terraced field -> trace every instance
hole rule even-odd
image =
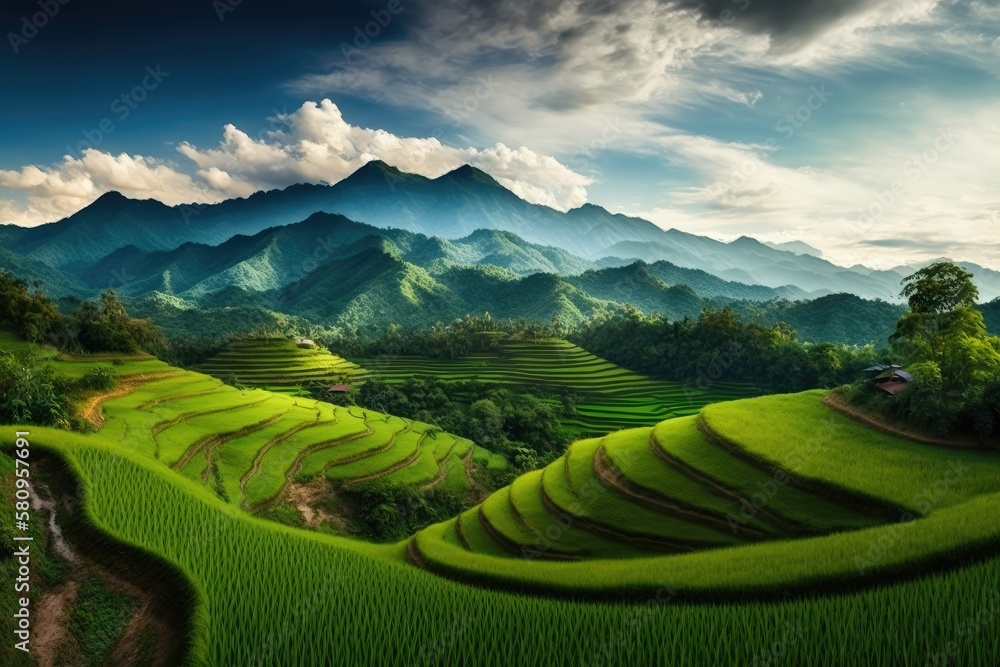
[[[301,347],[291,340],[272,338],[242,340],[232,343],[229,347],[200,366],[199,371],[221,378],[234,377],[245,386],[266,389],[274,392],[298,395],[304,385],[313,383],[332,384],[345,382],[349,383],[366,375],[366,371],[357,365],[331,353],[323,347]]]
[[[832,498],[790,485],[784,474],[766,471],[718,446],[698,428],[698,417],[690,416],[662,422],[655,427],[619,431],[600,438],[576,441],[560,459],[543,469],[525,475],[447,525],[431,527],[413,543],[417,547],[433,534],[454,535],[465,551],[485,555],[556,560],[606,558],[641,558],[656,554],[682,553],[797,536],[814,535],[873,526],[893,517],[855,509],[864,504],[861,497]]]
[[[195,596],[187,661],[192,665],[453,664],[677,664],[692,665],[937,664],[996,665],[1000,637],[995,628],[1000,582],[1000,452],[935,448],[875,432],[822,405],[822,391],[714,404],[693,415],[577,442],[554,464],[521,477],[460,516],[430,527],[402,544],[379,545],[294,529],[247,515],[295,485],[325,475],[339,484],[366,484],[376,475],[403,485],[470,484],[463,466],[473,458],[485,465],[490,454],[406,420],[257,390],[238,391],[209,377],[134,358],[112,367],[122,373],[118,389],[92,401],[90,413],[104,418],[97,433],[81,434],[26,425],[8,427],[30,433],[33,457],[46,450],[66,459],[83,486],[83,508],[93,528],[150,554],[182,572]],[[56,360],[79,371],[107,360]]]
[[[531,385],[559,389],[572,389],[582,396],[577,405],[578,416],[562,418],[564,426],[579,435],[602,434],[621,429],[652,425],[666,419],[695,414],[706,404],[761,393],[757,388],[736,383],[714,382],[708,390],[648,377],[620,367],[564,340],[552,339],[536,343],[505,341],[499,352],[473,354],[457,360],[442,360],[424,357],[390,356],[355,360],[371,373],[389,382],[402,382],[416,375],[430,375],[447,382],[474,381],[509,386]]]
[[[409,541],[410,561],[442,575],[483,584],[564,593],[601,590],[650,596],[664,577],[696,597],[762,590],[804,590],[880,581],[940,567],[1000,548],[1000,451],[938,449],[874,431],[821,405],[822,391],[713,404],[696,416],[667,420],[654,427],[628,430],[574,443],[562,457],[544,469],[525,475],[457,518],[425,529]]]
[[[356,489],[374,482],[426,489],[442,486],[459,493],[478,491],[469,471],[475,465],[505,466],[506,462],[466,440],[425,424],[353,407],[349,408],[257,389],[238,390],[206,375],[174,369],[153,359],[110,368],[129,370],[119,377],[119,387],[88,400],[85,412],[92,417],[102,439],[158,461],[179,474],[206,487],[223,500],[255,513],[272,506],[279,500],[288,500],[296,489],[327,478],[334,488]],[[89,368],[106,362],[81,359],[55,362],[56,368],[82,374]]]

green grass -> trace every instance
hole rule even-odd
[[[835,515],[855,530],[721,547],[682,554],[654,555],[589,531],[543,503],[542,488],[570,504],[575,515],[623,529],[647,529],[654,516],[629,509],[626,496],[607,488],[607,502],[586,498],[598,441],[579,443],[549,470],[528,473],[486,501],[485,512],[518,542],[547,534],[551,548],[573,548],[582,560],[559,562],[511,554],[484,531],[476,507],[459,516],[466,549],[452,519],[419,532],[413,541],[429,573],[406,562],[406,544],[377,545],[290,528],[252,517],[239,509],[238,478],[249,474],[262,445],[276,438],[288,450],[267,461],[267,473],[283,480],[299,453],[333,435],[374,431],[371,436],[317,451],[302,461],[348,446],[373,447],[397,434],[413,439],[392,455],[419,449],[425,471],[451,461],[446,478],[464,479],[461,454],[489,467],[495,456],[459,440],[449,456],[430,435],[420,442],[425,425],[256,391],[246,394],[237,408],[206,415],[215,405],[227,407],[239,392],[204,382],[200,375],[157,381],[105,404],[108,421],[100,433],[85,435],[34,427],[8,427],[31,432],[33,451],[52,450],[65,458],[82,483],[84,512],[97,529],[179,567],[195,591],[191,664],[321,665],[336,661],[371,663],[516,664],[937,664],[953,642],[950,664],[995,665],[1000,641],[993,629],[1000,598],[1000,489],[996,453],[935,449],[872,432],[821,406],[816,393],[719,405],[704,410],[714,441],[697,432],[694,417],[657,426],[657,447],[731,489],[750,490],[778,464],[816,486],[809,492],[787,485],[765,505],[787,511],[798,505],[829,513],[820,523],[830,530]],[[677,484],[676,471],[654,454],[647,429],[610,436],[604,441],[628,481],[709,509],[711,490]],[[200,461],[180,475],[148,451],[151,430],[166,417],[180,420],[160,433],[174,448],[257,422],[291,405],[292,412],[252,435],[222,442],[214,452],[229,502],[216,497],[214,483],[200,480]],[[915,488],[930,488],[938,500],[914,521],[858,527],[855,515],[826,496],[860,494],[898,505]],[[950,463],[964,470],[954,484],[942,483]],[[195,410],[189,390],[208,391]],[[821,442],[803,462],[800,445]],[[594,601],[622,597],[648,605]],[[369,458],[364,471],[387,471]],[[329,424],[296,430],[319,419]],[[512,591],[551,594],[541,598]]]
[[[83,664],[87,667],[98,667],[108,660],[118,640],[132,616],[133,610],[129,598],[112,594],[98,579],[88,579],[80,588],[70,614],[68,628],[78,641],[83,654]]]
[[[854,592],[779,602],[750,602],[721,605],[680,604],[670,598],[676,581],[690,579],[687,566],[659,567],[663,582],[642,606],[592,602],[569,602],[490,591],[449,582],[400,564],[400,548],[368,545],[344,539],[309,534],[246,517],[190,482],[171,475],[157,463],[87,437],[33,428],[34,445],[63,451],[85,486],[85,510],[99,528],[177,565],[190,579],[200,601],[195,613],[192,662],[199,665],[244,664],[320,665],[339,655],[356,664],[398,660],[455,664],[638,664],[731,665],[765,661],[769,664],[924,664],[955,641],[955,664],[992,665],[1000,648],[1000,638],[983,619],[996,606],[1000,577],[1000,559],[921,579]],[[661,559],[672,562],[711,558],[715,563],[695,568],[704,586],[725,585],[747,563],[726,553],[738,551],[759,560],[756,552],[781,549],[780,542]],[[580,569],[599,570],[608,581],[619,577],[616,563],[545,563],[495,558],[504,567],[551,571],[552,581],[564,580]],[[485,558],[465,552],[450,539],[433,540],[433,548],[453,550],[479,562]],[[805,575],[814,571],[811,547],[796,560]],[[981,503],[996,508],[996,498],[985,497]],[[917,531],[911,532],[913,541],[924,541]],[[967,516],[955,506],[946,511]],[[811,537],[805,544],[829,539]],[[471,574],[482,579],[478,565]]]
[[[710,517],[723,517],[740,514],[741,504],[731,497],[721,494],[711,487],[693,480],[669,465],[655,454],[648,429],[637,429],[609,434],[602,441],[607,459],[620,471],[624,479],[640,490],[648,492],[655,498],[661,498],[666,502],[677,503]],[[677,441],[681,434],[674,432],[682,428],[684,437],[700,439],[700,435],[695,427],[693,418],[689,417],[666,421],[655,427],[654,433],[664,428],[671,429],[670,443]],[[751,527],[767,532],[774,529],[767,524],[752,517],[748,521]]]
[[[585,518],[610,530],[622,533],[625,538],[632,536],[648,536],[679,544],[687,542],[715,545],[735,544],[739,541],[724,528],[714,530],[674,516],[667,515],[637,504],[607,488],[600,482],[594,471],[594,457],[601,444],[601,440],[586,440],[574,443],[561,460],[547,466],[543,476],[543,488],[546,494],[559,508]],[[638,434],[640,441],[648,441],[649,429],[640,429]]]
[[[560,512],[552,513],[545,505],[542,498],[543,471],[539,470],[518,477],[510,487],[511,507],[538,536],[520,555],[527,559],[545,558],[554,553],[574,554],[582,557],[607,558],[632,558],[649,554],[622,542],[608,539],[579,527],[572,517]]]
[[[721,438],[734,443],[749,456],[764,462],[778,465],[798,475],[834,487],[883,499],[921,514],[961,502],[974,496],[1000,490],[1000,458],[995,451],[961,451],[921,445],[894,437],[851,420],[822,405],[821,400],[826,392],[814,391],[797,394],[761,397],[706,407],[701,414],[707,426]]]

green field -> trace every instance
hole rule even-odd
[[[821,405],[822,391],[720,403],[705,408],[699,416],[666,421],[651,429],[635,429],[572,445],[565,456],[540,472],[530,473],[464,515],[456,531],[454,520],[429,527],[411,539],[411,558],[432,571],[464,581],[475,580],[498,586],[565,594],[630,592],[635,598],[652,594],[667,574],[675,587],[693,598],[859,586],[932,570],[995,551],[1000,542],[1000,454],[995,451],[940,449],[903,440],[874,431]],[[450,535],[467,533],[477,517],[488,540],[454,542]],[[516,511],[532,503],[548,514]],[[530,530],[516,532],[506,527],[519,522]],[[494,499],[509,497],[520,500],[505,504]],[[614,547],[592,541],[597,536]]]
[[[125,363],[109,366],[107,358],[63,357],[53,359],[55,370],[80,378],[93,367],[106,365],[117,374],[127,393],[115,390],[89,399],[103,419],[99,432],[101,439],[150,458],[209,489],[228,502],[251,511],[274,506],[296,485],[305,485],[325,476],[335,487],[355,489],[377,482],[395,486],[427,489],[442,487],[460,494],[474,489],[465,467],[484,464],[496,457],[469,441],[424,424],[358,408],[339,407],[309,399],[258,389],[237,389],[209,376],[172,368],[152,358],[127,359]]]
[[[303,386],[315,383],[325,384],[348,383],[367,375],[364,369],[318,346],[299,346],[292,340],[273,338],[262,338],[237,341],[198,367],[198,371],[221,378],[234,377],[243,385],[282,393],[299,394]]]
[[[644,376],[606,361],[564,340],[551,339],[535,343],[512,341],[504,341],[497,352],[471,354],[460,359],[450,360],[423,357],[386,355],[354,360],[372,374],[388,382],[402,382],[416,375],[429,375],[446,382],[474,381],[512,387],[529,386],[575,391],[581,396],[576,406],[577,416],[561,418],[563,425],[576,434],[602,434],[621,429],[652,425],[665,419],[695,414],[706,404],[760,393],[756,387],[716,381],[708,390]]]
[[[127,373],[120,378],[129,391],[102,403],[103,427],[90,435],[30,426],[32,448],[59,453],[80,479],[86,514],[97,529],[172,564],[188,578],[196,597],[189,660],[194,665],[454,664],[709,665],[942,664],[995,665],[1000,649],[1000,452],[939,449],[882,435],[824,407],[821,391],[719,403],[693,415],[577,442],[555,463],[523,476],[459,517],[430,527],[400,544],[380,545],[288,527],[256,518],[246,512],[281,496],[288,485],[322,473],[340,484],[363,484],[375,474],[408,486],[463,481],[465,461],[490,458],[471,444],[399,418],[256,390],[238,391],[204,375],[151,366],[138,383]]]

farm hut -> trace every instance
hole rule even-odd
[[[879,389],[892,395],[896,395],[907,388],[914,378],[909,372],[901,369],[889,369],[879,374],[875,379]]]
[[[315,347],[315,344],[313,340],[305,338],[297,338],[295,342],[297,346],[302,347]]]
[[[328,393],[345,393],[350,390],[350,386],[346,384],[334,384],[327,389]]]
[[[863,369],[862,373],[871,378],[873,378],[887,371],[903,368],[898,365],[891,365],[877,364],[864,369]]]

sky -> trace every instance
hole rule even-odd
[[[169,203],[212,202],[301,182],[336,183],[371,159],[379,158],[403,170],[434,178],[467,162],[484,170],[526,200],[564,210],[590,202],[658,224],[726,240],[744,235],[775,242],[803,240],[837,263],[881,268],[945,256],[1000,269],[1000,2],[975,0],[382,0],[355,2],[208,0],[162,3],[14,0],[0,8],[0,81],[4,82],[0,118],[0,223],[35,225],[64,218],[110,190]]]

